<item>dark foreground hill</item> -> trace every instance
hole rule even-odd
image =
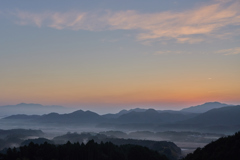
[[[31,142],[28,146],[24,146],[19,148],[8,149],[6,154],[0,154],[0,159],[4,160],[25,159],[44,159],[49,160],[53,159],[58,160],[112,160],[168,160],[164,155],[161,155],[157,152],[141,146],[135,145],[129,145],[131,144],[118,146],[110,142],[103,143],[99,144],[91,140],[86,145],[82,143],[83,144],[76,143],[72,144],[69,142],[63,145],[56,145],[45,143],[40,145],[32,143]]]
[[[116,145],[127,145],[127,144],[143,146],[156,151],[161,154],[162,154],[169,158],[168,159],[172,160],[176,160],[181,154],[181,149],[172,142],[162,141],[143,140],[129,139],[125,139],[109,137],[103,134],[98,134],[82,133],[81,134],[75,133],[69,133],[64,135],[55,137],[52,141],[56,144],[63,144],[69,141],[73,143],[77,142],[81,143],[85,143],[89,140],[93,140],[98,143],[100,144],[102,142],[110,142]]]
[[[207,145],[203,148],[199,148],[192,153],[187,155],[183,160],[239,160],[240,158],[240,132],[238,132],[234,134],[236,135],[225,137],[223,137]]]
[[[86,144],[88,141],[93,140],[98,144],[110,142],[117,146],[130,144],[133,145],[138,145],[156,151],[160,154],[165,155],[168,159],[173,160],[177,160],[180,155],[181,157],[181,149],[172,142],[164,141],[143,140],[135,139],[121,139],[110,135],[108,136],[104,134],[93,133],[88,133],[84,132],[80,134],[76,133],[77,132],[73,133],[67,132],[69,133],[50,139],[44,138],[45,134],[40,130],[30,130],[20,129],[17,129],[13,130],[0,130],[0,143],[0,150],[4,149],[3,150],[2,153],[6,153],[7,149],[7,148],[11,148],[15,147],[17,148],[21,146],[28,145],[32,142],[39,145],[43,144],[46,142],[50,144],[62,145],[67,143],[68,142],[81,144],[82,143]],[[116,132],[108,132],[111,133],[111,134]],[[127,136],[126,132],[125,135]]]
[[[3,130],[0,129],[0,150],[4,148],[12,147],[15,146],[19,146],[21,142],[25,139],[27,139],[35,137],[40,137],[44,136],[44,133],[40,130],[23,129],[19,129]]]

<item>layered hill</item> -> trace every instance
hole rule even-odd
[[[7,122],[9,121],[13,122],[15,121],[25,123],[37,123],[49,125],[62,125],[67,124],[65,125],[83,124],[87,124],[85,125],[91,124],[95,124],[101,122],[102,122],[106,119],[96,113],[89,111],[85,111],[79,110],[68,114],[64,114],[52,113],[44,115],[38,116],[40,115],[15,115],[7,117],[2,119],[3,122]]]
[[[20,126],[22,125],[27,126],[30,124],[36,126],[40,125],[43,126],[59,126],[57,127],[66,126],[79,126],[77,127],[85,126],[112,129],[117,130],[121,129],[134,130],[141,130],[164,131],[189,131],[225,133],[233,133],[240,129],[240,106],[224,106],[226,107],[216,108],[203,113],[192,113],[180,111],[158,111],[153,109],[141,110],[137,112],[133,110],[130,112],[121,113],[121,115],[113,116],[100,115],[96,113],[89,111],[85,111],[79,110],[71,113],[65,114],[53,113],[42,115],[15,115],[4,118],[0,120],[0,124],[7,126]]]
[[[236,106],[229,106],[221,108],[215,109],[210,110],[195,117],[182,122],[183,123],[191,124],[210,125],[239,125],[240,123],[240,105]]]
[[[206,103],[205,103],[201,105],[194,106],[187,108],[185,108],[179,111],[185,112],[196,113],[203,113],[208,111],[212,109],[221,108],[226,106],[230,106],[227,104],[226,104],[218,102],[208,102]]]

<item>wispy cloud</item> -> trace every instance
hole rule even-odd
[[[201,37],[196,38],[196,36],[203,35],[208,36],[218,30],[224,27],[231,25],[240,25],[240,3],[238,2],[233,3],[229,4],[228,3],[218,2],[218,3],[201,7],[196,9],[180,12],[164,12],[152,14],[142,14],[135,11],[131,11],[115,13],[112,17],[108,19],[110,24],[113,29],[138,29],[142,31],[138,36],[139,40],[171,38],[175,39],[180,42],[185,42],[194,43],[203,41],[204,39]]]
[[[204,54],[215,54],[230,55],[235,55],[240,54],[240,47],[236,47],[236,48],[225,49],[214,51],[209,52],[193,51],[195,52],[193,53]],[[161,51],[157,51],[152,54],[155,55],[162,55],[177,54],[192,54],[193,52],[184,50],[159,50]]]
[[[216,51],[216,53],[220,53],[226,55],[233,55],[240,54],[240,47],[236,47],[238,48],[234,48],[222,50]]]
[[[171,54],[191,54],[191,52],[187,51],[180,51],[168,50],[165,50],[161,51],[157,51],[152,55],[158,55]]]
[[[57,29],[65,29],[65,28],[74,30],[85,29],[89,29],[82,23],[86,13],[72,12],[61,13],[59,12],[51,12],[37,13],[33,13],[22,11],[17,11],[13,13],[13,14],[19,18],[16,22],[17,23],[21,25],[35,25],[39,27],[49,27]]]
[[[141,41],[158,40],[165,40],[174,39],[180,43],[198,43],[203,41],[210,36],[214,37],[221,35],[221,30],[229,26],[240,26],[240,2],[238,1],[215,0],[212,4],[189,10],[180,12],[173,12],[173,11],[154,13],[140,13],[137,11],[132,10],[115,12],[113,11],[103,11],[98,13],[73,11],[64,13],[56,12],[30,13],[32,12],[18,11],[13,14],[18,18],[17,23],[23,25],[35,25],[39,27],[49,27],[57,29],[86,30],[138,30],[137,39]]]

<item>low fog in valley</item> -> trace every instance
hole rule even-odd
[[[217,102],[211,102],[200,105],[182,109],[178,111],[166,110],[142,109],[137,108],[129,110],[123,110],[115,114],[106,114],[102,115],[89,111],[85,111],[79,110],[71,112],[63,109],[57,113],[52,110],[60,106],[46,106],[31,104],[21,104],[13,106],[7,106],[0,107],[1,113],[9,114],[0,119],[1,128],[0,133],[1,149],[9,147],[17,147],[28,144],[32,141],[40,144],[46,141],[53,144],[66,144],[69,140],[72,144],[73,142],[86,143],[92,139],[97,143],[110,141],[115,144],[137,144],[149,147],[156,150],[164,154],[169,158],[174,160],[184,156],[188,153],[192,152],[199,147],[203,147],[209,143],[227,135],[235,134],[240,128],[240,106],[236,106],[224,104]],[[159,142],[159,145],[168,148],[171,152],[152,147],[152,145]],[[16,114],[17,110],[11,111],[17,109],[25,112],[25,114]],[[46,114],[39,114],[40,110]],[[31,111],[26,109],[31,107]]]

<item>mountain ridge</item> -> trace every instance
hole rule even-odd
[[[189,108],[184,108],[181,110],[180,111],[184,112],[199,113],[203,113],[208,111],[212,109],[225,107],[226,106],[231,106],[228,104],[217,102],[207,102],[205,103],[200,105],[188,107]]]
[[[77,109],[62,107],[64,106],[52,105],[45,105],[30,103],[19,103],[21,104],[11,105],[0,106],[0,117],[4,117],[17,114],[34,115],[40,115],[47,114],[53,112],[64,113],[68,113],[76,110]]]

